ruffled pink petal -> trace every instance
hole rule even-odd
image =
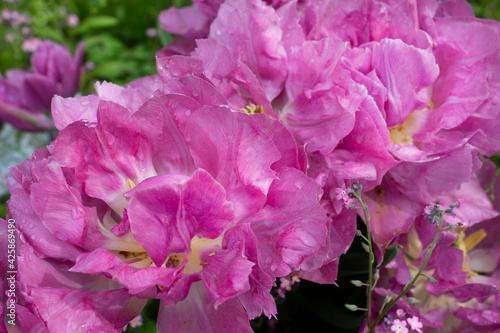
[[[62,240],[54,236],[42,222],[40,218],[31,205],[30,192],[31,181],[30,162],[31,161],[27,160],[16,167],[11,167],[11,177],[8,178],[8,187],[11,193],[11,199],[8,204],[8,209],[16,221],[16,228],[24,234],[27,240],[34,248],[38,252],[55,258],[59,258],[69,260],[73,260],[81,253],[81,249],[77,246]],[[42,149],[35,151],[34,156],[36,156]],[[70,230],[66,230],[69,236],[72,232]],[[32,166],[35,170],[37,166]]]
[[[52,115],[55,125],[58,130],[62,130],[70,124],[80,120],[92,122],[97,122],[97,111],[100,99],[98,96],[91,95],[73,98],[65,98],[56,95],[52,100],[51,105]]]
[[[304,10],[306,19],[305,28],[309,38],[318,40],[327,37],[346,41],[355,46],[373,41],[378,42],[385,38],[400,39],[407,44],[414,45],[421,48],[429,47],[429,41],[426,33],[418,29],[416,2],[394,2],[386,1],[382,2],[360,1],[349,2],[335,1],[326,1],[320,4],[309,2]]]
[[[184,56],[180,55],[173,55],[171,56],[158,56],[156,59],[156,65],[158,73],[162,81],[167,82],[173,79],[179,79],[187,75],[200,75],[203,70],[203,64],[201,60],[193,57]]]
[[[88,249],[101,245],[105,237],[98,231],[97,222],[97,216],[95,208],[83,207],[81,195],[78,190],[69,186],[58,163],[53,159],[47,159],[46,165],[39,164],[38,170],[44,177],[35,182],[31,187],[31,205],[39,217],[44,226],[56,237],[63,241]]]
[[[123,195],[129,188],[129,180],[137,184],[143,179],[156,174],[151,162],[151,144],[138,132],[138,124],[132,121],[130,114],[127,109],[111,102],[100,101],[98,115],[98,126],[89,126],[81,122],[72,123],[61,132],[56,141],[54,155],[63,167],[75,168],[77,182],[85,184],[85,192],[92,197],[102,199],[120,215],[126,205],[126,200]]]
[[[134,259],[132,258],[127,261],[123,261],[113,254],[106,250],[101,248],[89,253],[84,253],[78,257],[75,265],[68,270],[75,272],[91,274],[100,274],[109,276],[115,281],[128,290],[130,294],[136,295],[140,294],[145,297],[156,297],[156,292],[157,286],[169,287],[182,273],[181,269],[177,269],[161,267],[150,267],[136,268],[129,266],[134,264]]]
[[[483,326],[492,325],[498,326],[500,323],[500,311],[498,308],[489,310],[489,309],[484,310],[482,309],[473,309],[464,307],[460,307],[458,310],[453,313],[456,317],[460,319],[465,320],[479,326],[474,328],[474,330],[469,330],[472,332],[479,330],[484,330]]]
[[[239,235],[238,239],[231,239],[227,240],[226,234],[226,240],[222,245],[222,249],[217,249],[214,253],[211,249],[200,254],[200,260],[203,265],[203,281],[208,295],[214,302],[216,308],[225,301],[246,292],[250,290],[249,276],[252,272],[252,268],[255,264],[247,259],[245,255],[245,239]]]
[[[436,79],[439,73],[439,69],[433,55],[429,52],[405,44],[400,40],[383,39],[380,43],[373,44],[372,49],[372,67],[376,72],[381,81],[387,89],[388,93],[388,102],[386,105],[386,121],[388,127],[402,124],[409,114],[415,110],[421,109],[425,107],[429,104],[429,98],[427,94],[427,89]]]
[[[223,186],[230,192],[231,188],[241,184],[255,188],[266,194],[271,183],[275,178],[275,172],[271,170],[270,165],[280,159],[280,155],[270,138],[263,133],[249,115],[241,113],[234,113],[226,108],[205,107],[192,114],[186,125],[184,134],[194,160],[197,166],[206,170]]]
[[[319,249],[325,242],[327,233],[326,224],[327,219],[324,211],[319,204],[318,200],[322,193],[321,189],[318,184],[295,169],[286,168],[281,170],[278,174],[279,179],[274,181],[269,190],[266,206],[249,220],[253,230],[259,242],[259,247],[264,263],[266,272],[272,272],[277,276],[286,276],[293,270],[298,270],[304,261],[316,254]]]
[[[300,169],[297,144],[291,133],[286,128],[282,123],[263,114],[256,114],[252,116],[253,120],[257,123],[262,131],[271,138],[275,145],[281,155],[281,159],[273,163],[270,167],[274,170],[278,170],[283,167],[289,167],[297,169]]]
[[[176,175],[162,175],[145,180],[127,194],[129,200],[128,213],[131,230],[135,238],[146,250],[157,266],[161,266],[170,254],[183,252],[189,249],[191,240],[196,234],[202,238],[216,239],[233,219],[232,205],[227,201],[224,189],[204,170],[198,169],[191,177]]]
[[[409,198],[426,205],[433,199],[451,192],[459,188],[460,184],[468,182],[480,165],[476,155],[470,146],[463,146],[445,154],[439,154],[429,157],[426,161],[414,162],[404,162],[395,167],[389,172],[391,176],[397,184],[397,189]]]
[[[157,96],[146,102],[133,116],[133,120],[139,124],[141,134],[145,137],[149,139],[152,144],[152,162],[157,173],[174,173],[191,174],[195,168],[193,160],[185,139],[181,134],[180,130],[194,111],[202,106],[192,98],[178,94]]]
[[[229,248],[233,247],[233,244],[243,240],[245,246],[244,250],[244,254],[247,259],[256,264],[252,267],[252,271],[249,277],[250,289],[246,292],[238,296],[244,307],[250,319],[256,318],[263,313],[268,317],[275,316],[277,312],[274,299],[270,293],[271,288],[274,284],[274,278],[265,273],[261,265],[262,261],[258,246],[258,241],[249,224],[240,224],[226,232],[223,241],[223,246]]]
[[[172,7],[161,12],[159,16],[159,20],[161,25],[161,28],[171,33],[195,39],[206,37],[208,34],[210,19],[206,14],[195,5],[187,7],[179,8]]]
[[[387,175],[382,182],[382,184],[371,191],[366,193],[365,201],[368,207],[371,216],[370,225],[374,241],[383,251],[397,235],[408,231],[416,217],[421,215],[423,211],[423,206],[405,196],[403,192],[398,191],[394,179]],[[386,222],[391,220],[391,224]]]
[[[347,252],[354,238],[356,230],[356,211],[344,209],[336,216],[330,215],[329,221],[327,225],[328,230],[326,242],[319,248],[318,253],[305,261],[301,266],[300,276],[305,279],[318,283],[325,284],[334,284],[336,280],[340,255]]]
[[[239,300],[235,298],[229,300],[219,305],[216,310],[213,302],[208,296],[205,291],[202,282],[191,284],[189,295],[182,301],[170,306],[160,304],[160,310],[158,315],[157,332],[164,333],[190,332],[194,333],[201,332],[211,333],[230,332],[252,332],[250,325],[248,316],[245,311]]]
[[[213,84],[205,79],[191,75],[182,77],[178,80],[171,80],[163,84],[159,90],[154,94],[159,96],[163,94],[180,94],[187,98],[191,98],[200,104],[197,108],[193,106],[193,110],[202,106],[208,105],[219,106],[227,105],[227,101],[224,97],[213,85]],[[178,117],[182,114],[182,110],[175,109],[175,114],[178,122],[180,122],[182,117]],[[189,113],[189,110],[185,110],[184,114]],[[169,96],[169,98],[173,98],[175,96]],[[187,118],[190,115],[186,115]]]
[[[236,61],[227,46],[213,39],[196,40],[197,47],[196,51],[203,63],[203,73],[216,84],[220,84],[224,78],[230,75],[236,69]]]
[[[273,99],[281,93],[287,74],[286,52],[282,44],[282,37],[283,33],[279,25],[279,19],[273,8],[266,6],[259,0],[246,1],[236,0],[229,0],[220,6],[217,17],[210,26],[210,37],[226,45],[235,58],[241,60],[255,75],[262,86],[269,100]],[[240,22],[235,26],[234,21]]]
[[[98,331],[109,332],[121,332],[122,328],[138,314],[144,305],[143,301],[140,308],[135,307],[135,300],[130,298],[125,289],[98,292],[94,291],[65,289],[61,288],[44,288],[32,287],[31,294],[34,303],[39,314],[47,324],[49,331],[80,332]]]
[[[395,166],[399,163],[393,156],[388,148],[389,134],[386,127],[380,127],[382,121],[380,113],[372,112],[377,110],[368,111],[367,108],[375,108],[365,100],[356,115],[356,121],[353,130],[342,141],[332,153],[328,155],[328,159],[333,165],[338,165],[344,162],[342,157],[346,156],[338,151],[344,150],[352,154],[349,158],[345,170],[346,176],[343,178],[349,178],[353,179],[352,176],[347,176],[348,170],[358,170],[360,176],[364,175],[359,171],[371,168],[375,169],[376,173],[375,179],[371,178],[364,178],[368,181],[364,187],[366,190],[370,189],[380,184],[385,173]],[[341,158],[335,160],[337,156]]]
[[[345,45],[340,42],[333,42],[328,39],[319,41],[306,41],[298,51],[290,57],[290,72],[286,88],[288,96],[292,102],[284,108],[284,122],[300,142],[305,144],[306,152],[313,152],[317,150],[323,153],[327,153],[334,149],[341,139],[352,131],[355,120],[354,114],[362,100],[361,96],[348,72],[340,67],[340,59],[345,49]]]

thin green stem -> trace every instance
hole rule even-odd
[[[373,268],[374,256],[371,237],[370,220],[370,216],[368,208],[364,202],[361,198],[355,191],[350,191],[356,198],[361,205],[364,213],[365,220],[367,232],[367,237],[365,238],[368,244],[369,250],[369,265],[368,270],[369,278],[367,296],[367,304],[366,308],[367,314],[367,324],[368,328],[371,328],[370,321],[370,310],[371,296],[373,288],[374,288],[373,283],[373,279],[372,274]]]
[[[500,169],[499,167],[492,181],[488,187],[485,191],[485,193],[487,193],[491,192],[489,196],[490,200],[493,201],[494,201],[494,185],[500,174]]]
[[[377,317],[373,325],[369,326],[369,333],[373,332],[374,327],[375,327],[390,309],[400,299],[411,289],[416,282],[418,278],[422,273],[426,266],[437,243],[437,239],[439,234],[442,229],[442,225],[444,220],[444,212],[441,212],[439,226],[434,237],[433,241],[431,245],[427,251],[426,256],[424,262],[418,272],[411,280],[411,281],[395,299],[389,303],[385,310],[381,311]]]
[[[369,242],[368,238],[363,235],[360,235],[361,239],[362,238],[367,242]]]

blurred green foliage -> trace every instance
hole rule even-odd
[[[0,69],[2,73],[11,68],[29,68],[30,53],[23,51],[23,44],[31,38],[50,39],[62,44],[74,51],[81,40],[86,42],[85,53],[86,71],[82,78],[81,94],[92,94],[94,82],[104,80],[119,84],[125,84],[138,77],[156,74],[155,53],[163,46],[159,36],[148,37],[145,32],[151,28],[159,30],[158,16],[161,11],[172,6],[181,7],[189,4],[189,0],[144,0],[140,2],[129,0],[91,0],[87,1],[67,0],[20,0],[13,3],[0,1],[1,10],[15,11],[29,17],[30,21],[13,27],[12,21],[4,20],[0,25]],[[79,24],[72,27],[70,23],[70,14],[78,17]],[[168,42],[173,36],[168,36],[163,42]]]
[[[469,3],[473,6],[475,15],[478,17],[491,19],[500,20],[500,0],[469,0]]]

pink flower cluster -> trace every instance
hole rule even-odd
[[[96,95],[70,98],[62,93],[52,99],[52,115],[59,134],[51,146],[35,151],[31,159],[11,168],[9,218],[16,219],[20,237],[18,268],[19,281],[18,322],[25,331],[117,332],[139,315],[147,299],[161,299],[158,332],[251,332],[248,320],[261,315],[276,316],[276,306],[270,291],[280,278],[283,294],[291,285],[289,276],[320,283],[335,283],[340,255],[348,250],[356,231],[356,211],[350,208],[352,191],[362,196],[370,209],[373,238],[379,263],[387,246],[400,242],[404,248],[391,264],[381,271],[373,307],[376,314],[386,296],[399,293],[421,265],[436,229],[429,204],[456,210],[446,217],[445,225],[461,222],[463,227],[442,232],[425,273],[439,282],[436,286],[422,278],[410,292],[421,303],[398,302],[401,311],[389,326],[380,325],[376,330],[402,332],[432,329],[472,331],[500,329],[498,202],[492,203],[484,191],[495,177],[494,165],[483,157],[500,153],[500,22],[476,19],[466,1],[385,1],[381,0],[269,1],[253,0],[195,1],[192,7],[165,10],[160,16],[162,28],[181,36],[157,54],[158,76],[141,78],[124,87],[105,82],[95,84]]]
[[[377,330],[379,332],[390,332],[401,333],[416,332],[421,333],[422,331],[423,325],[417,316],[406,318],[406,314],[404,310],[398,309],[395,313],[397,319],[393,319],[393,316],[389,314],[384,319],[383,326],[378,327]],[[385,328],[382,327],[385,326]]]
[[[460,204],[452,216],[447,215],[444,225],[462,223],[462,228],[442,232],[426,273],[440,282],[436,287],[429,282],[416,285],[411,294],[430,300],[427,304],[411,304],[401,300],[408,312],[421,318],[426,326],[451,331],[455,329],[486,330],[500,328],[497,311],[500,294],[496,274],[499,260],[498,245],[493,247],[497,210],[484,192],[493,178],[490,162],[482,158],[500,153],[498,101],[500,97],[500,23],[475,18],[471,7],[464,1],[384,1],[380,0],[340,1],[272,1],[267,5],[258,1],[233,1],[220,3],[195,1],[191,8],[165,10],[160,17],[163,28],[180,35],[179,39],[159,54],[166,57],[158,59],[159,75],[164,79],[188,72],[207,77],[237,109],[257,105],[257,109],[279,118],[293,134],[299,145],[303,145],[308,159],[308,172],[324,189],[323,206],[332,214],[339,213],[348,198],[343,184],[363,183],[363,198],[369,207],[373,237],[379,262],[388,245],[402,243],[404,247],[393,266],[383,271],[385,287],[378,291],[382,297],[398,293],[421,265],[437,227],[429,223],[432,217],[422,215],[426,207],[437,202],[445,208],[456,201]],[[198,17],[199,26],[188,25],[193,17]],[[483,254],[471,257],[474,252]]]
[[[11,25],[12,27],[17,28],[26,23],[32,22],[31,21],[31,17],[15,10],[3,9],[0,16],[0,23],[7,23]]]
[[[334,281],[336,260],[349,244],[342,245],[342,229],[336,235],[335,247],[326,247],[331,222],[320,203],[322,187],[305,174],[305,160],[290,132],[278,121],[263,114],[248,114],[231,110],[225,98],[207,81],[194,75],[164,82],[157,77],[145,77],[123,88],[109,83],[96,84],[97,95],[72,98],[55,97],[52,103],[54,122],[61,132],[49,148],[36,150],[32,158],[13,168],[9,183],[11,194],[8,208],[22,236],[18,264],[21,297],[18,301],[20,326],[25,330],[47,329],[65,331],[84,326],[83,331],[118,331],[140,313],[147,299],[156,298],[162,300],[157,329],[163,332],[194,331],[251,331],[248,319],[264,314],[270,317],[276,315],[276,306],[270,293],[276,278],[296,274],[312,279]],[[56,298],[61,306],[50,306]]]

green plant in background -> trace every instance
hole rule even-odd
[[[154,54],[173,38],[165,32],[161,32],[162,38],[158,38],[159,34],[157,17],[161,10],[174,6],[178,7],[188,5],[190,1],[182,0],[145,0],[138,6],[136,1],[106,0],[78,1],[74,0],[19,0],[2,3],[2,22],[0,26],[0,45],[4,46],[0,51],[0,69],[2,73],[11,68],[29,68],[29,53],[35,47],[37,39],[43,40],[50,39],[69,47],[73,52],[80,41],[86,40],[86,72],[82,79],[82,94],[93,93],[93,82],[106,80],[118,84],[125,84],[136,78],[156,73]]]
[[[471,5],[473,6],[474,10],[475,16],[483,18],[491,19],[500,20],[500,0],[468,0]]]

